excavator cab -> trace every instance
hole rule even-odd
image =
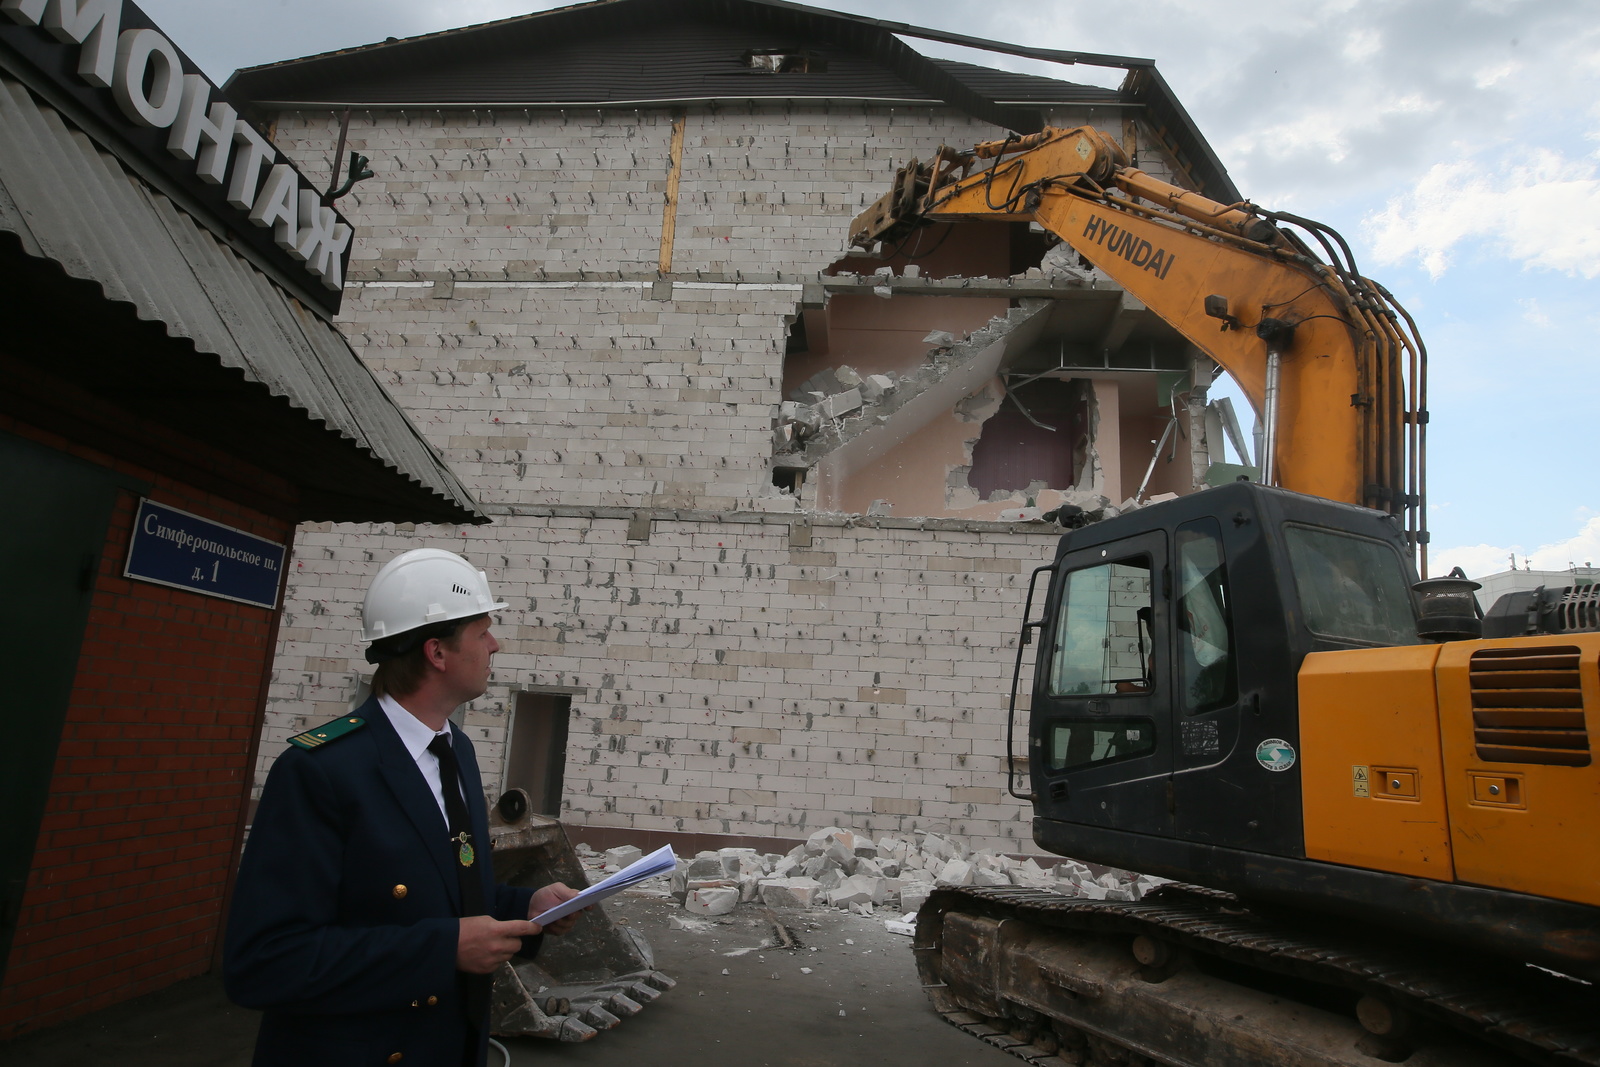
[[[1062,539],[1051,573],[1036,660],[1029,742],[1037,840],[1054,851],[1149,872],[1194,872],[1186,859],[1198,845],[1293,857],[1304,856],[1298,773],[1297,675],[1306,653],[1325,650],[1418,643],[1410,564],[1396,520],[1382,513],[1249,483],[1235,483],[1071,532]]]
[[[1512,953],[1575,973],[1600,974],[1600,939],[1590,934],[1597,902],[1588,862],[1548,868],[1537,877],[1494,856],[1532,856],[1570,831],[1595,780],[1583,721],[1596,642],[1583,634],[1424,643],[1411,561],[1397,518],[1374,510],[1242,481],[1144,508],[1064,535],[1053,563],[1035,572],[1030,609],[1042,575],[1049,574],[1038,631],[1028,742],[1035,843],[1056,854],[1199,884],[1257,902],[1372,920],[1396,930]]]

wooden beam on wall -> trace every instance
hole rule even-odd
[[[669,153],[669,170],[664,208],[659,261],[659,268],[662,273],[669,273],[672,269],[676,216],[682,167],[683,142],[687,116],[685,112],[681,112],[674,118],[671,135]]]

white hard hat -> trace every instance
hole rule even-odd
[[[369,586],[362,610],[364,638],[369,642],[391,638],[426,625],[482,615],[508,605],[494,600],[485,574],[462,557],[446,550],[425,548],[405,552],[386,563]]]

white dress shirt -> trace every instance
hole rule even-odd
[[[443,731],[435,733],[390,696],[386,694],[378,698],[379,703],[409,754],[413,759],[428,785],[448,829],[448,819],[442,791],[439,759],[427,749],[436,736],[452,737],[452,724],[447,720]],[[466,796],[462,788],[463,801]]]

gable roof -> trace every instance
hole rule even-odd
[[[261,109],[372,107],[399,108],[479,108],[677,106],[724,101],[772,100],[853,103],[946,105],[1006,129],[1026,134],[1042,127],[1045,108],[1063,105],[1135,106],[1152,111],[1191,177],[1207,195],[1229,202],[1239,199],[1225,171],[1148,60],[1016,46],[774,0],[595,0],[555,10],[242,69],[229,78],[224,91]],[[1127,69],[1130,77],[1116,90],[925,57],[899,39],[903,35],[1064,63],[1084,62]],[[751,68],[745,60],[751,50],[805,52],[823,60],[826,69],[778,74]]]

